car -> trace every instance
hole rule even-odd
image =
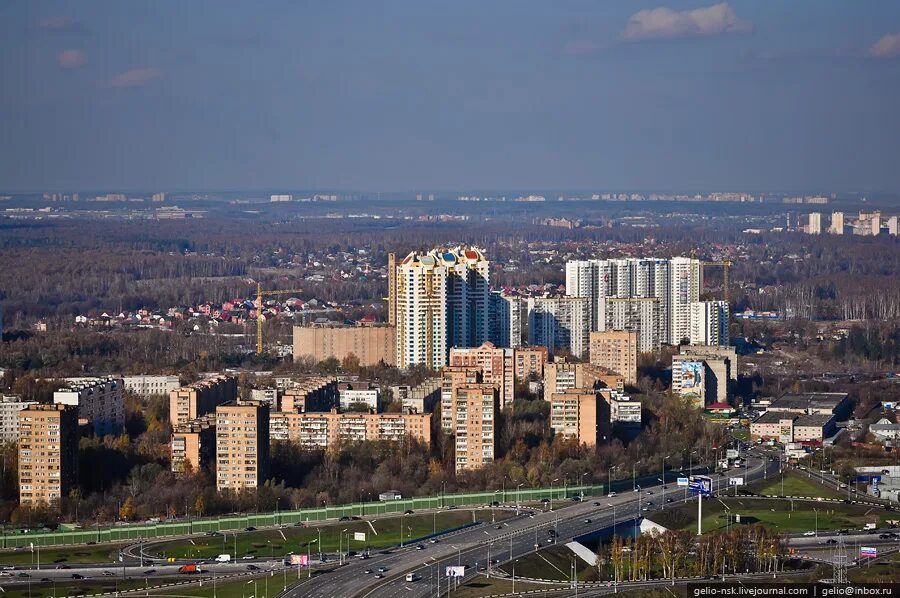
[[[56,569],[60,570],[69,569],[71,567],[65,564],[60,564],[56,566]]]
[[[655,493],[651,490],[647,490],[646,493],[648,495],[652,495]]]
[[[557,535],[557,531],[555,529],[551,528],[547,530],[549,536],[555,536]]]
[[[40,579],[41,582],[50,582],[53,581],[49,578],[45,577]]]
[[[384,575],[381,573],[376,573],[374,577],[378,579],[380,579],[384,578]]]
[[[649,507],[646,506],[642,508],[642,511],[649,511]]]
[[[358,521],[362,519],[360,516],[351,516],[351,520],[356,521]]]
[[[497,507],[499,506],[499,502],[497,501],[492,501],[489,506],[493,507]]]
[[[438,543],[438,539],[434,538],[433,538],[428,541],[433,544],[434,544]]]
[[[883,533],[879,535],[880,540],[881,539],[890,539],[891,536],[890,535],[886,533]]]
[[[249,526],[244,529],[245,532],[251,532],[256,531],[257,528],[253,527],[254,526]]]
[[[589,518],[585,518],[587,519],[584,519],[583,523],[588,524],[592,523],[592,520]]]
[[[425,546],[421,544],[417,544],[419,545],[416,545],[416,549],[419,550],[424,550],[425,548]]]
[[[115,575],[113,572],[109,571],[103,571],[101,574],[102,576],[107,577],[111,577]]]
[[[454,510],[458,508],[457,505],[450,505],[446,507],[448,508],[446,509],[450,510]]]
[[[85,579],[85,576],[81,574],[75,573],[74,572],[71,576],[72,579],[76,579],[78,580]]]
[[[244,560],[254,560],[256,557],[252,555],[246,555],[241,558]]]
[[[546,504],[550,502],[550,499],[548,498],[543,498],[539,501],[543,504]]]
[[[633,491],[635,492],[639,492],[641,491],[641,487],[640,486],[636,486]]]
[[[501,524],[497,524],[495,527],[495,529],[499,530],[503,529],[503,525]]]
[[[381,573],[387,572],[388,570],[386,567],[382,566],[378,568],[378,571]]]
[[[591,504],[593,504],[593,506],[597,506],[597,507],[601,506],[601,503],[599,501],[595,501]]]
[[[22,578],[27,578],[31,577],[28,573],[22,572],[21,572],[17,574],[17,577]]]
[[[347,516],[343,516],[339,518],[339,520],[340,522],[351,521],[351,517]]]
[[[617,496],[617,493],[615,492],[609,492],[607,496],[610,498]]]
[[[804,536],[814,536],[815,534],[815,532],[813,531],[808,531],[803,533]]]
[[[663,485],[662,488],[664,490],[668,489],[668,486],[667,485]]]
[[[151,575],[156,573],[156,570],[154,569],[148,569],[143,572],[144,575]]]
[[[408,510],[404,511],[404,514],[409,515],[413,514],[415,512],[411,509],[406,509]]]
[[[364,569],[364,574],[366,574],[368,575],[373,573],[372,569],[366,569],[365,571]]]
[[[583,499],[579,496],[574,496],[570,498],[572,502],[579,502]]]
[[[0,577],[11,577],[12,575],[13,574],[8,571],[3,570],[5,571],[0,571]]]
[[[671,498],[666,498],[666,503],[672,503],[673,501],[673,499]]]
[[[833,539],[834,538],[830,538],[824,543],[829,544],[837,544],[837,540]]]
[[[249,571],[258,571],[260,568],[258,566],[251,564],[252,565],[249,565],[245,568]]]
[[[654,504],[653,502],[648,500],[646,503],[647,506],[653,506]]]
[[[305,527],[306,525],[306,523],[302,521],[299,521],[293,524],[296,527]]]

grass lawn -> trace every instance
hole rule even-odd
[[[476,598],[489,595],[504,594],[512,594],[512,581],[508,579],[487,578],[483,576],[478,577],[454,590],[452,594],[454,598]],[[516,593],[548,588],[547,584],[535,584],[516,580],[515,586]]]
[[[890,557],[877,562],[854,569],[848,572],[848,577],[851,582],[881,583],[896,583],[900,582],[900,554],[895,554]]]
[[[339,522],[321,526],[301,527],[289,527],[251,532],[225,533],[219,536],[204,536],[153,544],[148,551],[161,557],[191,558],[211,558],[224,553],[235,555],[239,558],[246,555],[266,557],[305,552],[307,543],[316,540],[311,546],[311,552],[334,552],[340,548],[347,549],[347,534],[343,533],[343,541],[339,537],[345,529],[350,535],[350,550],[358,551],[367,547],[375,549],[400,544],[401,523],[405,541],[467,524],[473,522],[473,512],[476,521],[492,521],[492,514],[490,509],[469,510],[459,509],[431,514],[414,514],[401,517],[391,516],[370,520]],[[510,511],[494,510],[496,521],[512,516]],[[366,541],[353,541],[353,535],[358,532],[366,533]]]
[[[742,427],[740,428],[736,428],[730,432],[731,436],[736,439],[746,442],[750,441],[750,431],[748,427]]]
[[[136,580],[130,579],[125,581],[106,578],[105,579],[50,583],[33,582],[30,586],[26,584],[13,586],[0,584],[4,591],[1,595],[5,598],[41,598],[75,596],[105,592],[113,592],[117,590],[136,589],[145,587],[145,580]]]
[[[519,559],[516,565],[516,574],[539,579],[567,581],[571,580],[571,570],[573,561],[577,563],[578,571],[578,579],[585,581],[597,581],[596,568],[590,566],[577,556],[569,549],[563,545],[555,545],[543,549]],[[505,573],[511,575],[513,570],[512,563],[507,563],[498,568]]]
[[[260,598],[271,598],[283,590],[283,579],[277,575],[273,577],[259,577],[252,579],[245,579],[216,584],[214,589],[212,583],[205,581],[202,587],[195,585],[188,587],[180,586],[148,592],[150,596],[163,597],[167,596],[178,597],[212,598],[215,592],[216,598],[244,598],[254,595]],[[296,579],[287,579],[288,588],[297,583]],[[134,596],[143,595],[137,592]]]
[[[748,490],[767,496],[804,496],[828,498],[840,498],[844,497],[836,489],[825,486],[801,471],[788,471],[783,474],[784,481],[782,493],[782,476],[776,475],[764,480],[758,480],[748,485]]]
[[[819,503],[814,501],[758,499],[737,497],[722,499],[730,512],[732,526],[735,521],[735,515],[740,515],[742,524],[758,523],[788,533],[811,531],[815,529],[817,520],[819,530],[833,530],[842,528],[861,529],[863,524],[877,517],[881,519],[890,514],[883,510],[862,505],[849,505],[841,503]],[[667,509],[663,512],[652,514],[650,518],[668,528],[696,530],[696,503]],[[718,499],[710,499],[703,502],[703,532],[725,528],[727,524],[726,509]],[[814,510],[818,508],[818,517]]]
[[[118,544],[112,545],[105,544],[101,545],[79,545],[71,547],[40,549],[40,564],[51,566],[62,563],[92,564],[97,563],[110,563],[118,561],[118,552],[125,544]],[[33,554],[30,549],[25,548],[12,551],[0,551],[0,565],[30,565],[36,561],[37,551]]]

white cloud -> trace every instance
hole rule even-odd
[[[665,7],[642,10],[631,16],[621,38],[626,41],[655,40],[666,40],[683,38],[711,36],[728,33],[740,33],[753,31],[753,23],[739,18],[727,2],[716,5],[692,10],[678,11]]]
[[[893,34],[888,34],[883,36],[868,49],[868,55],[877,58],[890,58],[900,56],[900,32]]]
[[[81,67],[86,64],[86,58],[83,52],[78,49],[65,49],[58,54],[57,59],[58,64],[61,68],[68,69],[73,69]]]
[[[122,88],[127,87],[136,87],[144,85],[150,81],[157,78],[161,75],[161,70],[157,68],[152,67],[146,68],[131,69],[117,75],[110,80],[109,86]]]

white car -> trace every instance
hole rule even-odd
[[[617,496],[617,493],[615,492],[610,492],[608,495],[609,499],[610,498]]]
[[[808,531],[803,533],[804,536],[812,536],[816,535],[814,531]]]

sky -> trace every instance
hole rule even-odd
[[[549,189],[693,191],[842,191],[900,192],[900,2],[889,0],[692,1],[661,0],[299,1],[78,1],[4,0],[0,5],[0,184],[3,191],[324,189],[378,191]]]

